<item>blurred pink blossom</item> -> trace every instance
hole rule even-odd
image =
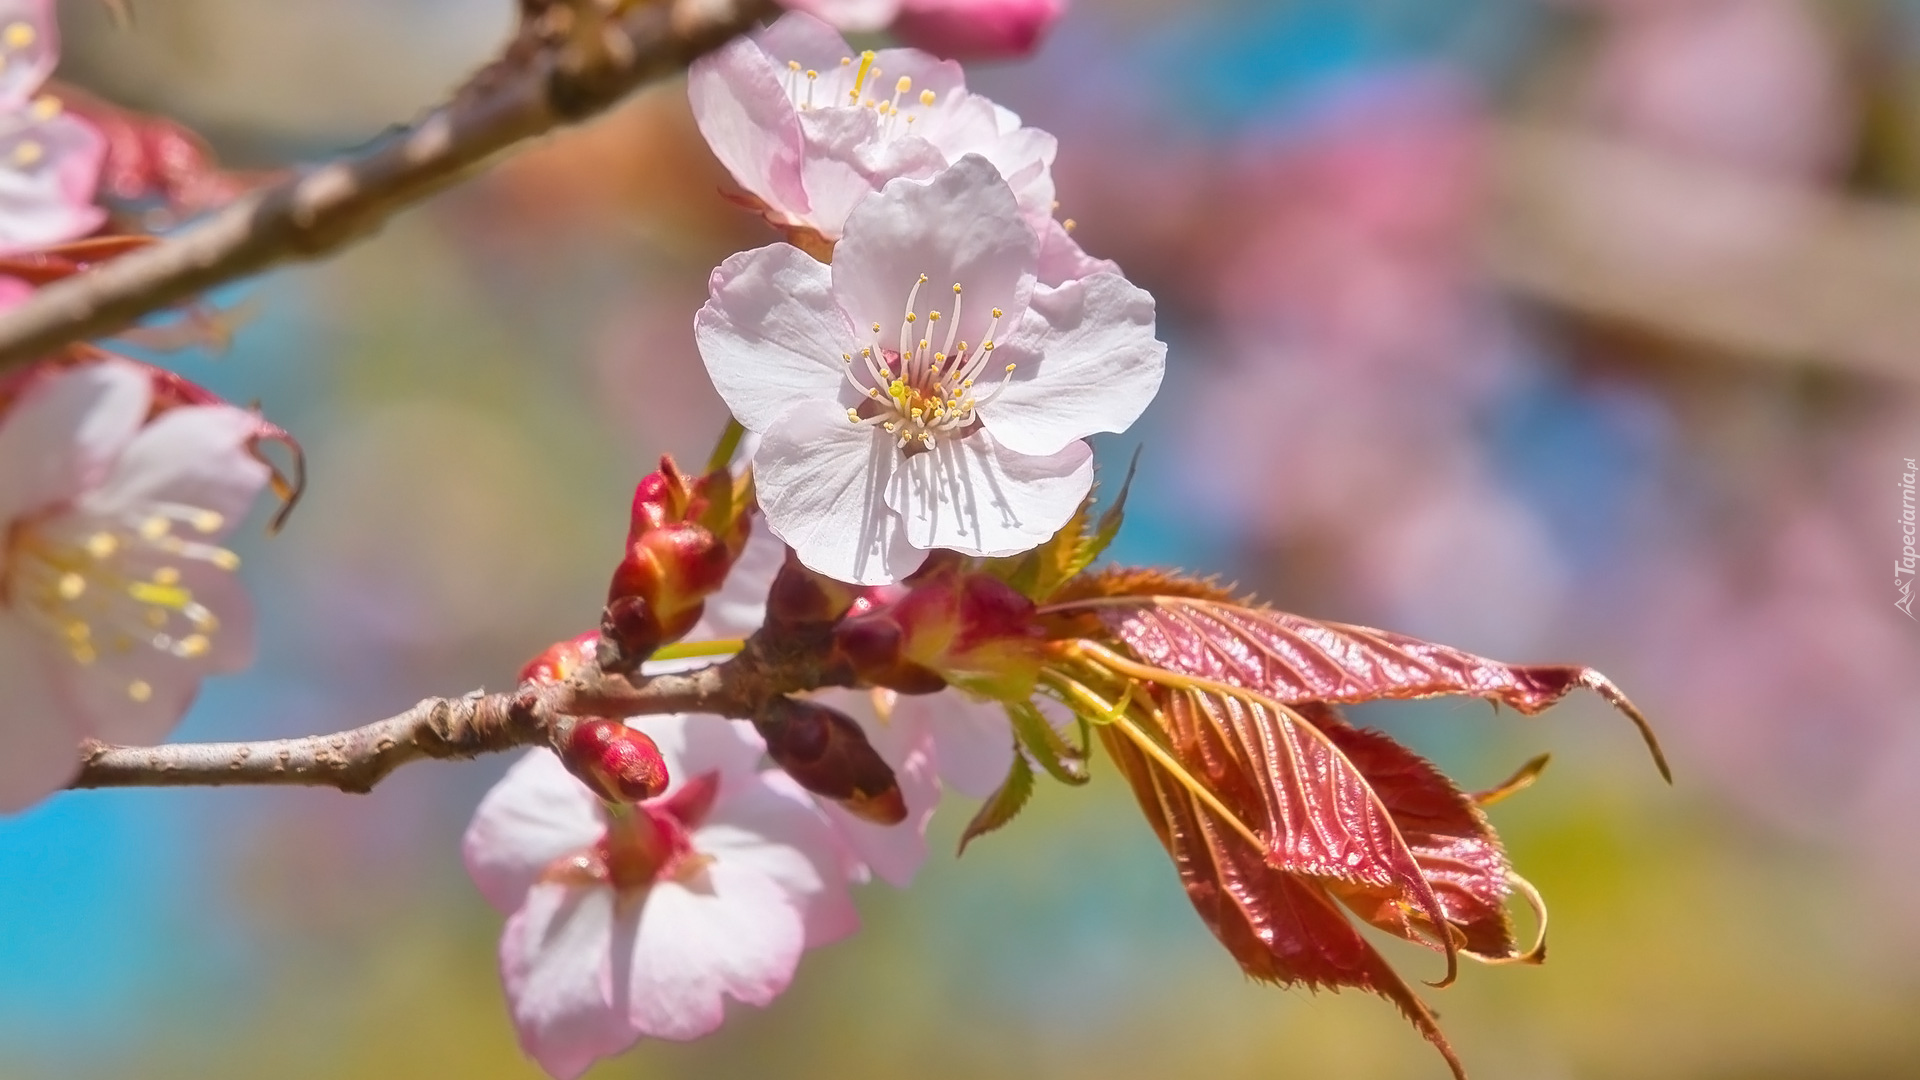
[[[0,0],[0,254],[31,250],[83,236],[99,226],[106,214],[92,203],[106,151],[106,141],[93,125],[63,110],[57,98],[35,95],[58,63],[59,41],[52,0]]]
[[[554,1077],[571,1080],[600,1058],[620,1053],[642,1036],[683,1040],[713,1032],[723,1021],[725,998],[763,1007],[787,987],[804,950],[840,939],[859,925],[845,882],[845,855],[812,799],[781,771],[758,769],[764,747],[749,725],[710,717],[658,717],[637,725],[657,742],[674,782],[663,796],[628,808],[604,805],[545,749],[530,753],[484,798],[464,839],[468,870],[488,902],[510,915],[500,946],[501,972],[523,1049]]]
[[[1032,53],[1066,8],[1066,0],[904,0],[892,30],[909,44],[941,56],[958,59],[980,59],[1020,57]]]

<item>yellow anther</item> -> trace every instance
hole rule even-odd
[[[210,641],[205,635],[195,634],[182,639],[175,645],[173,650],[176,656],[187,659],[193,659],[206,654],[210,648]]]
[[[224,516],[218,512],[210,510],[201,510],[194,514],[191,521],[193,528],[202,533],[211,533],[221,528],[225,522]]]
[[[240,559],[238,555],[225,549],[217,549],[208,559],[216,568],[229,572],[237,570],[240,565]]]
[[[952,291],[957,295],[962,293],[962,287],[959,283],[955,283],[952,287]]]
[[[43,95],[35,100],[31,106],[31,113],[38,120],[49,120],[59,115],[63,110],[63,105],[59,99],[50,95]]]
[[[159,608],[178,610],[186,606],[192,599],[191,593],[177,585],[165,585],[152,582],[143,582],[135,581],[126,586],[126,594],[138,602],[153,605]]]
[[[1063,230],[1071,233],[1077,226],[1076,221],[1071,218],[1067,218],[1062,223]]]
[[[929,317],[930,321],[937,321],[942,317],[940,312],[937,309],[930,312]]]
[[[154,584],[162,586],[173,586],[179,583],[181,576],[177,568],[171,567],[161,567],[151,575],[151,579]]]
[[[1010,373],[1014,371],[1017,365],[1009,363],[1004,369],[1006,373]]]
[[[866,78],[871,73],[876,54],[870,49],[861,54],[859,66],[857,70],[855,80],[850,96],[855,101],[859,101]]]
[[[97,561],[109,558],[118,550],[118,539],[110,533],[102,532],[91,535],[85,542],[84,548],[88,555]]]
[[[171,524],[165,517],[156,516],[147,519],[140,524],[138,531],[141,537],[149,541],[156,541],[166,536],[170,532]]]
[[[918,98],[923,106],[931,106],[934,102],[936,98],[935,92],[930,89],[923,89]]]
[[[12,49],[24,49],[34,44],[37,39],[37,34],[33,26],[25,22],[14,22],[5,29],[5,44]]]
[[[791,60],[787,63],[790,70],[791,71],[797,72],[801,70],[801,64],[796,60]]]
[[[127,691],[128,698],[137,703],[144,703],[150,700],[153,694],[153,688],[148,682],[136,679],[128,684]]]
[[[37,142],[29,140],[17,144],[12,155],[16,164],[23,167],[29,167],[40,161],[45,156],[44,148]]]
[[[917,314],[910,312],[905,315],[905,322],[912,323],[917,321]]]
[[[851,57],[842,57],[840,60],[840,66],[850,66],[852,62]]]
[[[896,93],[906,93],[910,91],[912,86],[912,81],[910,77],[906,76],[901,76],[896,83]]]
[[[857,410],[849,407],[846,414],[850,422],[855,423],[859,423],[859,418]]]
[[[878,322],[871,324],[871,331],[876,334],[880,333],[881,327]]]
[[[814,80],[818,78],[818,74],[817,70],[809,69],[805,73],[805,77],[810,80]]]
[[[986,341],[982,347],[983,351],[992,351],[995,347],[995,343],[991,341]]]
[[[947,358],[947,354],[940,352],[936,352],[934,356],[935,362],[944,362]]]
[[[69,601],[75,600],[85,593],[87,586],[87,581],[82,575],[72,572],[68,572],[61,575],[57,584],[57,593],[61,599]]]

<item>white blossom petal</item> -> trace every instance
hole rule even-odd
[[[24,121],[0,134],[0,254],[32,250],[84,236],[105,221],[105,211],[92,203],[106,148],[105,138],[88,122],[66,112],[43,118],[31,116],[31,104]]]
[[[927,141],[912,135],[882,137],[881,128],[888,121],[870,109],[836,108],[804,111],[798,115],[808,148],[800,169],[811,207],[800,222],[829,238],[842,237],[850,212],[895,177],[928,178],[946,166],[947,158]]]
[[[199,532],[208,538],[226,534],[244,516],[271,474],[267,466],[247,450],[248,441],[260,430],[259,419],[244,410],[224,405],[175,407],[151,421],[130,441],[104,482],[84,494],[78,503],[85,512],[106,516],[145,516],[148,504],[162,503],[214,511],[223,523]]]
[[[846,385],[843,359],[855,342],[854,330],[832,299],[831,270],[791,245],[777,244],[730,256],[710,277],[711,297],[695,318],[695,339],[713,383],[735,417],[750,431],[762,434],[798,400],[836,399]]]
[[[650,890],[637,910],[638,926],[627,976],[628,994],[625,1003],[632,1026],[645,1035],[676,1040],[694,1039],[716,1029],[724,1018],[724,997],[763,1007],[787,987],[803,951],[806,935],[801,908],[779,883],[753,867],[718,858],[682,881],[661,881]]]
[[[540,876],[556,859],[580,852],[600,839],[606,829],[604,815],[591,791],[568,772],[556,756],[546,749],[536,749],[524,755],[482,799],[463,839],[463,856],[470,875],[489,904],[506,913],[521,908]]]
[[[751,39],[762,48],[777,66],[790,61],[797,62],[804,68],[827,70],[844,58],[851,58],[856,55],[843,36],[827,22],[802,10],[791,10],[765,28],[754,33]]]
[[[947,548],[971,555],[1002,556],[1031,549],[1053,535],[1070,518],[1092,485],[1093,461],[1091,449],[1083,442],[1073,442],[1054,454],[1035,456],[1014,452],[998,442],[990,428],[984,428],[964,438],[939,441],[932,450],[908,458],[887,489],[887,501],[901,516],[909,543],[918,548]]]
[[[1032,289],[1038,257],[1038,240],[1021,215],[1012,193],[989,161],[971,154],[929,180],[896,179],[888,183],[879,194],[860,203],[849,217],[832,264],[833,294],[841,309],[857,324],[880,323],[882,343],[894,348],[909,297],[922,273],[929,279],[916,298],[921,328],[929,325],[931,309],[952,313],[955,283],[966,290],[956,336],[977,346],[986,338],[994,307],[1002,310],[1001,331],[1018,326]]]
[[[32,377],[20,397],[0,415],[0,526],[9,525],[23,515],[55,503],[65,502],[100,482],[143,423],[151,402],[151,380],[133,364],[110,361],[64,369],[47,368]]]
[[[750,723],[705,714],[665,714],[635,717],[627,722],[654,741],[669,769],[670,783],[664,795],[670,796],[695,777],[711,772],[718,774],[722,792],[758,783],[758,767],[766,746]]]
[[[876,31],[884,28],[894,20],[900,5],[900,0],[783,0],[784,5],[795,11],[807,13],[843,30],[854,32]]]
[[[15,109],[26,106],[57,66],[60,47],[54,0],[0,0],[0,109]]]
[[[789,219],[801,218],[811,209],[802,180],[803,140],[799,119],[781,80],[786,75],[760,47],[749,40],[737,39],[694,63],[688,71],[688,93],[696,123],[715,155],[742,187],[768,205],[776,214]]]
[[[1036,292],[1018,336],[1006,345],[1007,359],[1016,365],[1012,380],[992,400],[978,408],[980,419],[1005,447],[1026,454],[1052,454],[1093,433],[1125,431],[1140,416],[1157,392],[1164,374],[1166,346],[1155,338],[1154,298],[1117,275],[1099,274]]]
[[[1049,214],[1040,231],[1041,244],[1037,277],[1041,286],[1058,286],[1068,281],[1103,273],[1120,275],[1121,271],[1117,263],[1106,259],[1096,259],[1087,254],[1073,238],[1064,225]]]
[[[842,939],[857,930],[860,921],[847,887],[845,871],[846,851],[814,800],[786,773],[768,769],[746,783],[723,788],[710,813],[693,835],[696,850],[725,862],[753,868],[778,883],[804,912],[807,948],[816,947]]]
[[[897,722],[909,714],[930,733],[935,764],[941,783],[970,798],[984,798],[994,793],[1006,779],[1015,753],[1012,726],[1000,703],[973,699],[959,690],[951,689],[932,695],[903,696],[894,709]]]
[[[892,439],[876,427],[852,425],[837,401],[816,399],[796,406],[765,434],[755,458],[756,488],[768,527],[795,551],[803,565],[837,580],[864,585],[890,584],[919,567],[926,554],[908,545],[898,519],[888,505],[885,490],[900,456]]]
[[[42,646],[34,629],[0,611],[0,682],[7,694],[6,714],[0,721],[0,814],[22,810],[69,784],[80,767],[80,734],[68,721],[69,711],[51,674],[60,661]]]
[[[534,887],[508,921],[501,943],[501,969],[512,1015],[523,1050],[557,1080],[574,1080],[598,1059],[621,1052],[637,1040],[636,1030],[614,1001],[612,960],[617,899],[613,889],[602,887],[579,888],[544,883]]]

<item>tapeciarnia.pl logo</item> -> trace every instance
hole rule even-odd
[[[1913,591],[1916,569],[1916,517],[1915,488],[1917,468],[1915,458],[1904,459],[1905,470],[1901,477],[1902,510],[1900,520],[1904,543],[1902,557],[1895,562],[1895,583],[1898,597],[1894,605],[1912,618],[1916,618],[1913,611]]]

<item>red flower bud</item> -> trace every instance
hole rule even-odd
[[[765,739],[771,759],[808,791],[834,800],[858,817],[881,824],[896,824],[905,819],[908,810],[894,773],[869,742],[857,723],[838,711],[813,701],[780,697],[769,702],[754,719],[755,727]]]
[[[633,803],[656,797],[665,790],[669,782],[667,767],[655,743],[644,733],[617,720],[594,718],[582,720],[574,726],[560,755],[568,769],[605,801],[623,803]]]
[[[911,582],[903,595],[845,619],[834,630],[835,648],[864,682],[906,693],[930,693],[951,683],[988,696],[1010,700],[1023,699],[1031,695],[1042,657],[1043,633],[1036,623],[1033,602],[997,578],[948,567]]]
[[[782,566],[771,585],[768,599],[766,620],[769,625],[819,625],[833,623],[847,613],[860,594],[857,588],[819,574],[802,565],[792,550],[788,549]]]
[[[620,596],[611,599],[603,610],[601,629],[597,635],[596,659],[602,671],[614,674],[631,674],[638,669],[641,663],[658,648],[664,639],[659,624],[646,600],[639,596]]]
[[[631,603],[623,609],[622,657],[643,659],[646,653],[687,633],[700,618],[705,597],[719,590],[744,547],[750,527],[748,499],[725,468],[695,479],[682,474],[670,457],[662,457],[660,469],[641,480],[634,491],[626,553],[613,575],[608,594],[610,618],[617,604],[636,599],[644,602],[646,620],[636,620]]]
[[[521,682],[560,682],[566,680],[575,671],[593,659],[600,635],[599,631],[588,631],[570,639],[555,643],[529,661],[519,672]]]

